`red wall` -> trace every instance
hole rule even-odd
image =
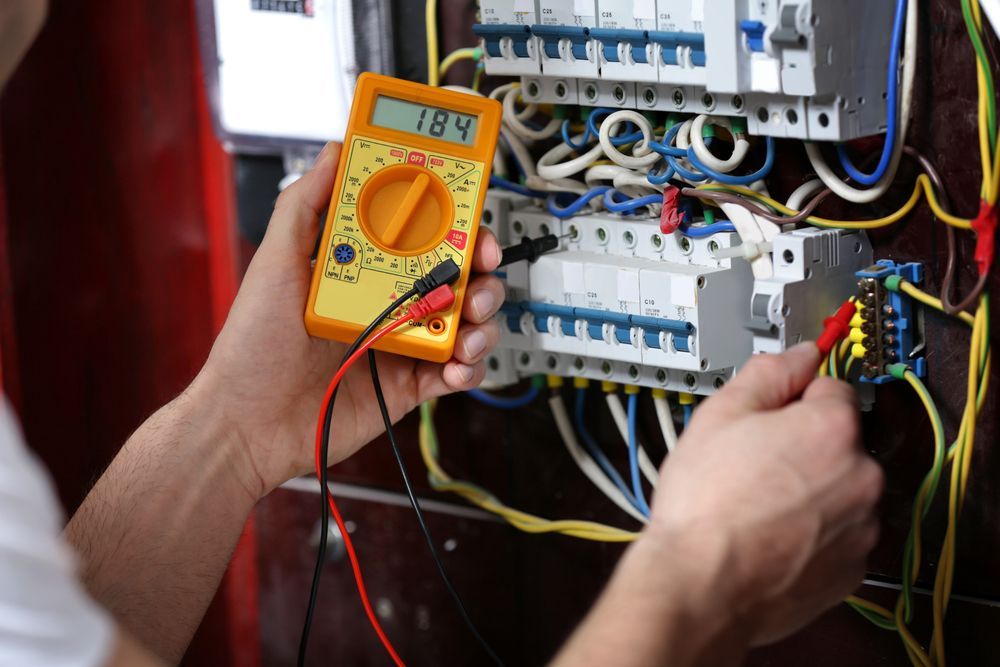
[[[28,441],[50,468],[67,511],[71,513],[126,438],[149,414],[181,390],[203,363],[235,290],[233,210],[229,159],[212,134],[203,91],[192,3],[155,0],[110,0],[98,3],[53,0],[47,26],[0,100],[0,323],[4,386],[15,395]],[[231,596],[254,588],[231,585],[221,594],[188,658],[192,664],[255,664],[256,605]],[[246,627],[225,621],[223,600],[253,612]]]

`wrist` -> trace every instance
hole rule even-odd
[[[173,401],[163,409],[175,413],[177,422],[185,425],[187,443],[194,449],[188,455],[202,457],[205,469],[220,483],[228,486],[254,503],[269,492],[270,488],[259,470],[245,435],[231,417],[218,391],[214,388],[210,378],[203,372]]]
[[[743,619],[728,579],[732,564],[731,551],[726,539],[711,531],[675,531],[652,524],[627,552],[620,567],[622,578],[632,578],[636,593],[645,589],[643,612],[656,621],[664,636],[671,664],[692,666],[739,664],[751,644],[752,628]]]

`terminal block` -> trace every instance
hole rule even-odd
[[[483,24],[476,28],[486,55],[486,73],[522,75],[522,92],[527,102],[570,104],[746,117],[751,134],[814,140],[844,141],[885,131],[889,50],[884,36],[892,31],[893,3],[873,3],[866,0],[717,0],[708,5],[707,0],[539,0],[535,3],[506,0],[482,0]],[[535,7],[538,19],[525,26],[532,12],[515,10],[523,5]]]
[[[856,303],[857,313],[851,323],[851,355],[861,363],[861,381],[880,384],[894,380],[895,376],[889,372],[889,365],[904,363],[920,378],[926,375],[926,364],[922,352],[922,334],[916,318],[913,300],[906,295],[887,287],[886,280],[903,279],[914,284],[922,282],[923,275],[922,265],[918,263],[897,264],[890,260],[881,260],[872,266],[858,272]]]

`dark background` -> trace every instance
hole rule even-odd
[[[132,430],[191,380],[207,353],[253,247],[238,236],[236,221],[265,223],[276,180],[274,157],[239,158],[236,167],[214,138],[203,91],[193,6],[186,2],[120,0],[92,3],[55,0],[44,32],[0,101],[0,340],[3,388],[20,412],[29,441],[52,471],[67,510],[71,512]],[[429,513],[430,527],[473,617],[509,664],[540,664],[550,657],[594,600],[620,554],[620,547],[522,534],[427,489],[416,448],[416,421],[410,417],[398,430],[423,495],[447,503]],[[461,624],[437,578],[408,506],[401,504],[400,482],[385,442],[379,440],[332,475],[354,489],[341,503],[361,555],[370,593],[396,646],[411,664],[477,664],[485,661]],[[311,574],[319,498],[311,491],[282,490],[260,503],[218,597],[185,662],[192,665],[281,665],[293,662]],[[543,401],[515,414],[496,412],[458,395],[441,401],[438,417],[444,464],[453,474],[483,484],[511,505],[546,516],[594,519],[629,527],[628,520],[593,490],[566,456]],[[922,2],[916,104],[908,142],[929,156],[943,174],[955,211],[968,217],[978,209],[979,179],[974,61],[957,2]],[[951,603],[948,618],[948,646],[951,665],[1000,664],[993,656],[1000,595],[998,516],[1000,459],[996,453],[996,371],[977,435],[969,497],[961,519],[955,593],[976,599]],[[888,472],[882,541],[870,560],[871,578],[897,584],[911,500],[931,457],[930,427],[912,392],[900,384],[880,388],[875,412],[865,417],[865,443]],[[840,605],[795,637],[751,655],[752,665],[905,665],[901,642]],[[380,666],[388,662],[363,615],[345,562],[328,565],[311,647],[313,662]],[[968,330],[930,313],[927,318],[929,386],[941,408],[949,438],[954,438],[965,395]],[[922,205],[906,222],[873,234],[878,257],[926,262],[929,290],[936,290],[944,265],[944,230]],[[397,61],[403,75],[424,76],[422,3],[397,0]],[[440,0],[441,54],[473,43],[474,1]],[[773,192],[783,196],[810,174],[797,144],[785,143]],[[896,209],[911,191],[912,175],[905,166],[900,189],[873,206],[828,210],[854,217],[874,216]],[[931,512],[922,585],[929,588],[944,523],[943,503]],[[591,425],[616,457],[624,450],[595,391]],[[918,596],[915,636],[929,638],[930,597]],[[971,244],[962,233],[962,291],[972,284]],[[889,604],[896,591],[868,586],[862,594]],[[651,452],[663,451],[652,422],[644,424]],[[462,62],[448,77],[467,84],[472,66]],[[391,491],[389,498],[364,499],[369,489]]]

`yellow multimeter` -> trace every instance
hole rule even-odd
[[[391,352],[437,362],[447,361],[452,355],[466,286],[471,270],[472,256],[501,121],[502,107],[494,100],[364,72],[359,78],[305,312],[305,326],[311,335],[352,343],[381,311],[439,263],[451,258],[461,267],[461,277],[453,286],[457,297],[453,309],[435,316],[426,326],[409,327],[384,338],[374,347]]]

